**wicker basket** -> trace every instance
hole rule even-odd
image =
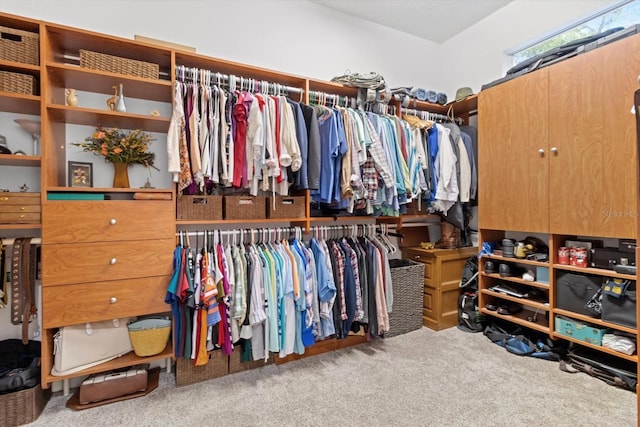
[[[272,352],[269,357],[265,363],[264,359],[256,361],[241,361],[242,348],[240,346],[236,346],[233,352],[229,358],[229,373],[235,373],[253,369],[259,368],[275,363],[275,358]]]
[[[283,197],[278,195],[275,199],[275,208],[273,198],[267,198],[267,217],[280,219],[287,218],[304,218],[306,214],[305,209],[305,196],[289,196]]]
[[[155,79],[159,79],[159,66],[156,64],[109,55],[80,49],[80,66],[86,68],[144,78]]]
[[[389,261],[393,288],[393,309],[389,316],[390,330],[385,334],[385,338],[396,336],[421,328],[423,323],[422,318],[424,285],[424,264],[415,262],[407,259],[393,259]]]
[[[218,220],[222,219],[222,204],[223,196],[209,195],[179,195],[177,198],[177,220]]]
[[[0,395],[0,425],[5,426],[17,426],[27,424],[33,422],[39,417],[47,403],[51,395],[51,389],[43,390],[39,384],[34,387],[16,392]]]
[[[265,210],[266,202],[266,197],[243,196],[239,195],[238,196],[224,195],[224,218],[231,220],[260,219],[266,219],[266,214]]]
[[[128,326],[129,337],[135,353],[138,357],[143,357],[155,355],[161,353],[165,348],[168,341],[171,328],[171,321],[167,319],[161,319],[149,318],[130,323]]]
[[[181,358],[176,358],[176,387],[184,386],[224,376],[229,373],[229,357],[225,355],[220,349],[209,353],[209,362],[203,366],[194,366],[192,360]]]
[[[11,61],[34,65],[39,65],[39,35],[36,33],[20,30],[0,26],[0,60]]]
[[[4,71],[0,71],[0,91],[7,92],[24,94],[28,94],[30,95],[34,93],[33,89],[34,85],[34,77],[30,75]]]

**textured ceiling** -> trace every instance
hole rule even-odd
[[[408,33],[439,44],[442,43],[511,2],[511,0],[311,0],[312,2],[373,22]]]

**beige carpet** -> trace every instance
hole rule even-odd
[[[65,407],[66,397],[54,395],[41,416],[33,425],[42,426],[251,426],[567,426],[575,427],[636,426],[636,394],[615,388],[584,374],[571,374],[560,371],[557,363],[512,355],[480,334],[466,333],[453,328],[438,332],[423,328],[410,333],[281,365],[272,365],[176,389],[172,375],[162,373],[160,387],[148,396],[82,411],[73,411]]]

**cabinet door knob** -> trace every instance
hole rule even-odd
[[[558,149],[556,148],[558,147],[552,147],[550,151],[555,154],[557,154]]]
[[[109,223],[111,224],[109,225],[114,225],[118,222],[117,221],[115,218],[111,218],[113,219],[110,219]]]
[[[414,259],[420,259],[420,255],[416,255],[415,254]]]
[[[544,149],[540,148],[538,151],[538,153],[542,156],[544,155],[545,151]]]
[[[110,260],[110,264],[112,265],[116,264],[117,260],[116,258],[111,258]]]
[[[117,298],[116,297],[112,297],[109,299],[109,303],[111,304],[115,304],[117,302]]]
[[[8,201],[9,199],[9,198],[5,196],[6,197],[0,197],[0,201]]]

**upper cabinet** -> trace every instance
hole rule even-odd
[[[548,192],[549,145],[548,138],[549,117],[548,110],[548,69],[543,69],[480,92],[478,96],[478,125],[481,142],[479,146],[479,166],[478,193],[482,200],[479,206],[478,219],[480,228],[535,232],[545,232],[548,228],[549,197]]]
[[[583,54],[549,67],[549,134],[550,148],[549,177],[552,188],[550,195],[550,232],[580,235],[591,235],[615,238],[628,238],[636,236],[638,183],[636,178],[637,149],[635,119],[631,111],[640,73],[640,36],[633,36]]]

